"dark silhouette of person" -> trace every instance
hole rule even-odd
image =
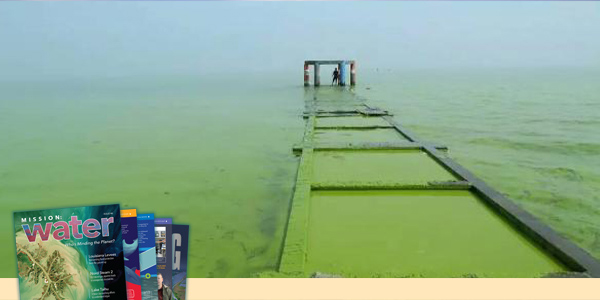
[[[339,72],[337,68],[334,69],[336,70],[334,70],[332,76],[333,76],[332,87],[334,84],[335,83],[339,84]]]

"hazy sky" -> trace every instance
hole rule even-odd
[[[164,2],[0,2],[0,78],[63,77],[151,74],[172,74],[198,72],[264,71],[301,69],[302,61],[308,59],[343,58],[357,59],[361,67],[380,67],[402,68],[578,66],[600,66],[600,2],[592,2],[349,2]]]

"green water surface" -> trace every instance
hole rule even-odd
[[[283,73],[252,74],[236,76],[220,76],[192,75],[102,79],[57,79],[53,81],[0,82],[0,244],[13,246],[12,211],[21,210],[115,203],[191,225],[190,277],[249,277],[261,272],[276,270],[298,162],[291,150],[294,144],[302,140],[304,103],[314,95],[302,86],[301,61],[298,69]],[[572,69],[542,70],[483,70],[370,72],[366,66],[360,69],[358,85],[353,91],[371,103],[393,112],[397,121],[413,130],[420,138],[449,146],[449,155],[542,220],[600,258],[600,125],[599,120],[600,71]],[[349,94],[336,88],[323,87],[321,94],[328,101],[320,107],[354,107]],[[543,271],[556,268],[531,254],[532,270]],[[0,269],[0,277],[16,277],[16,262],[9,258],[8,267]],[[469,215],[461,210],[454,214],[470,230]],[[516,244],[514,236],[498,225],[488,224]],[[0,256],[14,258],[14,247],[1,247]],[[498,261],[480,262],[483,271],[502,264]],[[461,268],[444,274],[460,275],[466,261],[459,261]],[[502,248],[485,250],[502,255]]]
[[[552,272],[564,271],[564,268],[533,245],[468,191],[421,191],[318,191],[311,194],[306,267],[308,273],[321,272],[349,277],[452,277],[471,276],[502,277],[533,277]]]
[[[418,135],[419,138],[448,146],[451,157],[567,238],[575,242],[600,259],[600,129],[600,68],[561,68],[537,69],[517,68],[495,69],[488,68],[457,70],[384,70],[362,73],[362,84],[355,89],[358,94],[370,100],[371,104],[383,107],[395,114],[395,119]]]
[[[239,83],[232,89],[223,89],[223,83],[228,79],[152,78],[140,81],[132,79],[58,82],[2,86],[0,101],[0,202],[2,215],[0,224],[0,243],[8,246],[0,248],[0,254],[8,258],[8,267],[0,270],[2,277],[16,277],[16,264],[14,260],[14,234],[12,228],[12,211],[114,203],[119,203],[125,208],[137,208],[139,212],[153,212],[158,217],[172,217],[175,223],[190,224],[190,277],[244,277],[276,267],[298,160],[291,152],[291,146],[302,138],[304,124],[301,117],[304,88],[292,85]]]

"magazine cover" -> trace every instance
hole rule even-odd
[[[20,299],[67,299],[72,300],[95,299],[112,299],[127,300],[126,291],[120,209],[119,205],[94,206],[14,212],[14,222]]]
[[[140,258],[140,272],[142,295],[142,300],[157,300],[158,296],[157,292],[158,290],[156,261],[157,262],[155,246],[155,239],[153,236],[155,233],[154,214],[138,214],[137,218],[138,220],[138,239]]]
[[[165,292],[164,286],[166,286],[166,290],[168,291],[172,290],[172,237],[172,218],[155,218],[155,245],[157,261],[157,278],[159,293]]]
[[[136,209],[127,209],[121,211],[124,260],[125,268],[127,292],[127,300],[141,300],[140,264],[139,259],[138,240],[137,217],[137,213]]]
[[[186,300],[186,289],[187,269],[188,253],[189,231],[189,225],[179,225],[173,224],[172,229],[173,261],[172,264],[173,299],[182,300]]]

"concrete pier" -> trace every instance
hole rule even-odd
[[[366,99],[346,89],[337,90],[317,88],[305,90],[305,135],[292,151],[300,157],[283,247],[278,266],[284,277],[306,277],[324,273],[342,277],[600,277],[600,262],[583,249],[567,240],[454,161],[445,152],[448,148],[421,140],[395,120],[389,111],[369,105]],[[356,66],[350,63],[351,82]],[[333,65],[345,64],[337,60]]]

